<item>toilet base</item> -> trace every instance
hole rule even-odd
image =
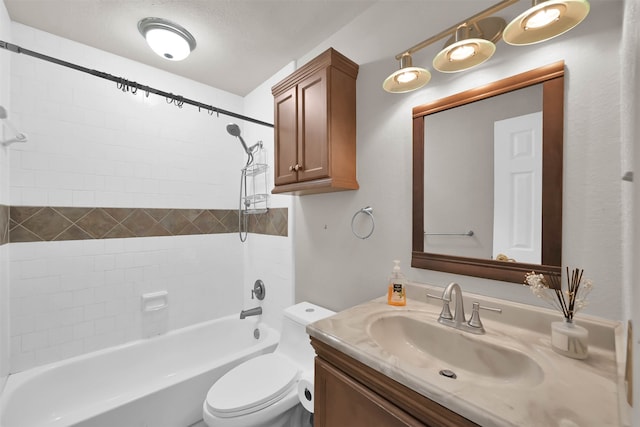
[[[233,417],[220,417],[210,413],[207,407],[206,400],[203,405],[203,419],[208,427],[312,427],[310,420],[311,415],[299,402],[296,388],[279,401],[267,407],[252,413]]]

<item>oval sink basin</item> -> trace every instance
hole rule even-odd
[[[453,371],[459,380],[476,379],[511,383],[530,386],[540,383],[543,378],[543,371],[535,361],[520,351],[488,342],[482,336],[474,335],[440,324],[433,318],[417,318],[411,315],[390,315],[374,319],[369,325],[368,333],[375,343],[386,352],[398,358],[400,364],[405,363],[422,369],[432,369],[436,372],[445,369]]]

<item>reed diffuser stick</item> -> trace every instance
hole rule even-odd
[[[533,293],[537,296],[543,299],[552,306],[560,310],[567,321],[571,322],[576,312],[587,305],[586,298],[593,286],[590,280],[583,280],[583,274],[584,270],[576,268],[570,271],[568,267],[566,269],[567,287],[566,291],[563,291],[561,278],[557,275],[551,274],[547,276],[533,272],[525,274],[525,284],[530,285]],[[547,293],[551,290],[555,295],[555,300]]]

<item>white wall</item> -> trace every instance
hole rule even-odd
[[[302,64],[331,45],[359,64],[357,111],[357,164],[360,189],[356,191],[300,197],[296,199],[296,234],[295,238],[296,298],[310,300],[339,310],[383,294],[393,259],[400,259],[407,275],[414,280],[443,286],[454,279],[467,291],[534,304],[538,303],[526,288],[514,284],[409,268],[411,248],[411,142],[411,107],[559,60],[566,63],[563,235],[563,265],[583,268],[596,285],[586,312],[612,319],[620,319],[622,308],[621,284],[622,280],[620,134],[620,72],[618,66],[622,19],[622,1],[592,1],[590,14],[580,26],[553,41],[528,47],[513,47],[500,42],[495,57],[475,70],[449,75],[434,72],[431,83],[423,89],[407,94],[387,94],[381,88],[382,81],[397,67],[394,55],[430,36],[448,22],[441,16],[432,27],[434,2],[379,2],[298,62]],[[351,216],[367,204],[373,208],[376,221],[375,233],[369,240],[358,240],[350,232]],[[413,57],[414,66],[426,66],[433,57],[426,51]],[[469,3],[469,13],[476,9]]]
[[[293,270],[293,224],[292,197],[284,195],[270,195],[269,207],[274,208],[288,208],[288,237],[261,235],[249,235],[244,246],[244,284],[243,288],[244,308],[250,308],[259,305],[263,307],[263,319],[271,325],[279,329],[281,324],[283,309],[294,303]],[[270,88],[295,70],[294,64],[290,63],[245,97],[244,111],[246,115],[273,124],[273,98]],[[272,168],[268,171],[269,189],[273,188],[274,140],[274,133],[272,129],[246,122],[243,129],[249,145],[261,140],[268,155],[268,162]],[[266,296],[262,302],[251,298],[251,289],[258,278],[265,282]]]
[[[9,245],[0,245],[0,391],[2,390],[9,370],[9,256]],[[3,50],[0,53],[0,105],[11,111],[9,95],[10,77],[10,53]],[[0,205],[9,206],[9,161],[7,148],[0,146]],[[10,21],[4,2],[0,0],[0,39],[11,42]],[[4,139],[4,128],[0,133],[0,139]]]
[[[122,93],[114,83],[23,55],[13,55],[11,67],[12,117],[30,137],[28,144],[10,147],[11,205],[237,209],[240,168],[244,165],[243,151],[224,128],[229,119],[208,114],[186,104],[180,109],[153,95]],[[11,372],[213,318],[240,312],[243,302],[243,247],[235,234],[204,235],[54,242],[10,243],[11,290]],[[12,22],[13,42],[26,48],[233,111],[242,113],[243,98]],[[168,290],[170,309],[150,316],[140,312],[140,294],[160,290]]]
[[[115,83],[24,55],[14,55],[12,65],[12,82],[13,116],[31,136],[30,143],[22,146],[14,145],[11,151],[11,204],[19,205],[209,208],[214,204],[220,208],[236,208],[236,189],[228,185],[224,178],[236,175],[239,165],[243,164],[242,151],[225,130],[226,116],[216,117],[189,105],[179,108],[152,94],[147,98],[141,90],[135,95],[117,90]],[[15,42],[29,49],[198,100],[232,111],[242,111],[242,98],[159,70],[18,24],[12,23]]]
[[[637,216],[640,211],[640,151],[638,147],[638,138],[640,138],[640,86],[638,82],[640,78],[640,28],[638,24],[640,20],[640,0],[625,0],[624,21],[620,65],[622,69],[622,150],[623,156],[622,171],[634,171],[634,182],[624,184],[626,200],[625,206],[628,210],[628,216],[623,217],[625,226],[623,238],[629,250],[625,257],[626,262],[623,298],[625,302],[623,319],[632,319],[634,327],[632,350],[633,350],[633,387],[634,391],[632,422],[633,426],[640,425],[640,312],[640,286],[637,278],[640,273],[640,223]]]

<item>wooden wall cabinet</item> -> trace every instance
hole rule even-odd
[[[478,427],[478,425],[371,368],[318,340],[311,338],[311,342],[317,354],[315,361],[314,398],[314,427],[369,427],[374,426],[397,427],[409,426],[414,427]]]
[[[356,80],[359,66],[335,50],[330,48],[271,88],[274,99],[274,139],[275,143],[274,188],[271,193],[307,194],[358,189],[356,177]]]

